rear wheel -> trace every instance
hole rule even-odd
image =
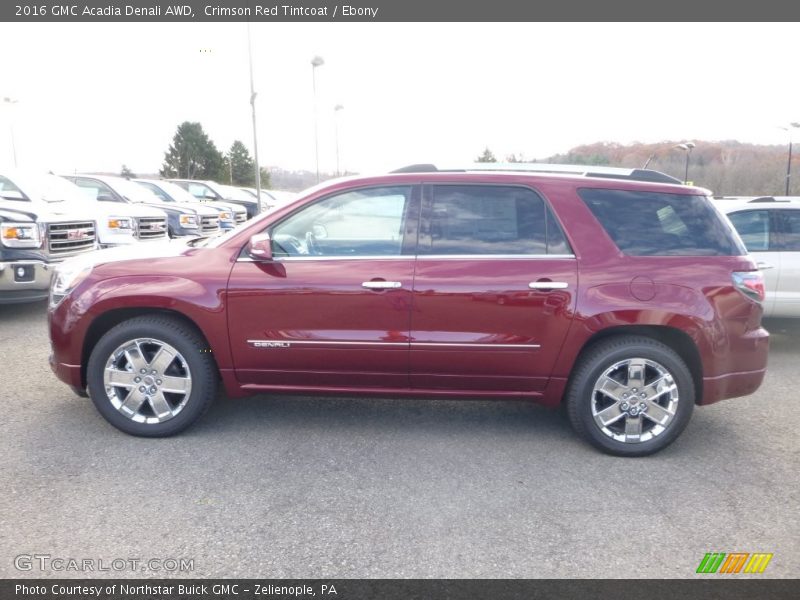
[[[690,371],[679,355],[666,345],[646,337],[626,336],[611,339],[597,344],[581,357],[569,385],[566,398],[567,411],[574,429],[592,444],[608,453],[623,456],[643,456],[658,452],[676,439],[688,423],[695,403],[695,389]]]
[[[100,413],[115,427],[132,435],[152,437],[173,435],[188,427],[208,409],[216,394],[218,380],[216,366],[201,337],[190,327],[178,320],[167,317],[137,317],[115,326],[103,336],[92,351],[87,368],[87,380],[90,397]]]

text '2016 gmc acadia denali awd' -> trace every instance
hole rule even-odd
[[[58,377],[80,392],[86,389],[101,414],[116,427],[134,435],[157,436],[176,434],[198,418],[215,398],[220,378],[230,397],[264,392],[526,399],[553,406],[564,403],[575,430],[603,451],[621,455],[646,455],[668,446],[685,427],[695,406],[755,392],[765,376],[769,334],[761,327],[763,279],[734,230],[712,205],[704,190],[675,184],[676,180],[653,171],[609,169],[580,172],[567,167],[537,165],[447,171],[419,165],[387,175],[339,180],[310,190],[295,202],[215,238],[138,249],[135,258],[108,251],[62,265],[54,279],[50,305],[51,364]]]

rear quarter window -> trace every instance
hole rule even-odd
[[[662,193],[639,191],[583,188],[577,191],[580,197],[600,223],[620,250],[626,254],[634,256],[736,256],[746,254],[746,250],[732,228],[705,196]]]

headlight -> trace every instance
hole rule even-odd
[[[51,283],[50,296],[50,306],[57,306],[63,299],[67,295],[82,281],[91,273],[92,268],[92,264],[87,264],[81,260],[70,260],[68,259],[56,267],[55,273]]]
[[[0,225],[0,238],[4,246],[15,248],[37,248],[41,246],[41,237],[39,227],[34,223],[4,223]]]
[[[223,221],[227,221],[231,220],[231,214],[228,212],[224,212],[224,211],[219,213],[219,219]]]
[[[132,230],[132,223],[130,218],[124,217],[109,217],[108,222],[108,228],[114,230]]]
[[[179,218],[179,223],[180,221],[181,226],[191,228],[197,228],[197,220],[195,215],[181,214]]]

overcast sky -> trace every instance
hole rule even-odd
[[[513,152],[531,159],[565,151],[578,144],[600,141],[723,140],[784,144],[789,138],[777,126],[800,119],[800,73],[797,68],[798,24],[586,24],[254,23],[251,27],[257,106],[260,163],[294,169],[314,169],[312,58],[319,54],[326,63],[316,69],[320,170],[335,171],[334,105],[345,106],[338,114],[341,168],[361,172],[381,171],[416,162],[470,163],[487,145],[499,158]],[[180,121],[199,121],[219,148],[226,151],[234,139],[242,139],[252,151],[246,23],[229,24],[103,23],[0,23],[0,99],[7,96],[19,102],[0,104],[0,165],[12,164],[12,126],[20,168],[118,171],[123,162],[137,173],[155,173]]]

